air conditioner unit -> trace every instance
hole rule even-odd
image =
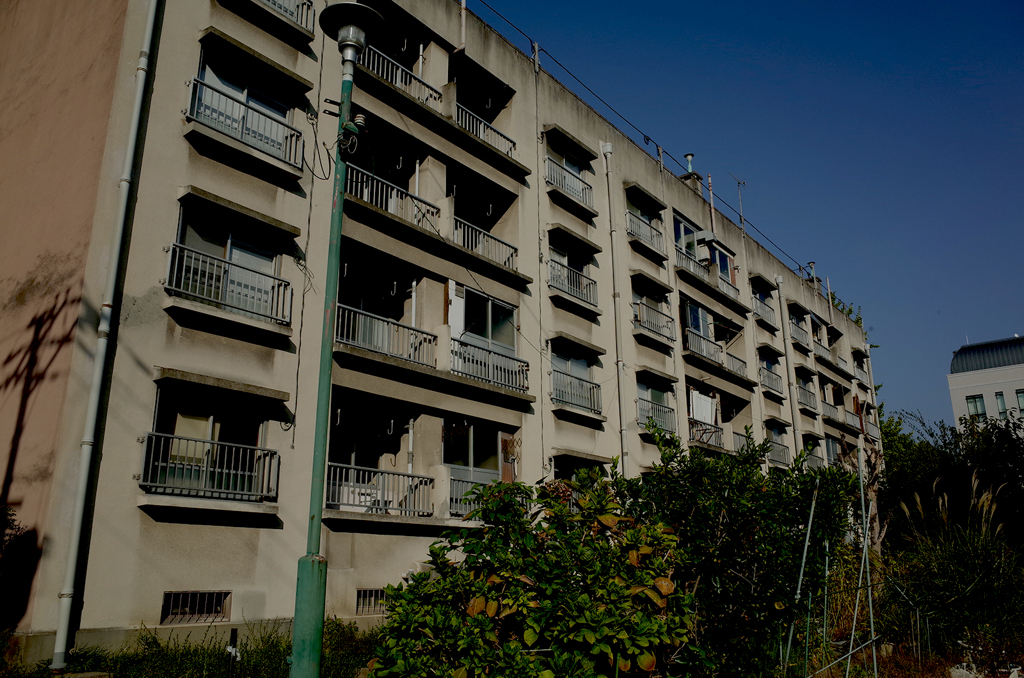
[[[696,233],[695,236],[696,242],[699,244],[704,244],[708,243],[715,242],[717,239],[716,235],[710,230],[703,230]]]

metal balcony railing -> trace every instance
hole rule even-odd
[[[674,323],[671,316],[642,302],[634,302],[633,306],[634,312],[634,325],[674,342],[676,338]]]
[[[596,281],[580,272],[554,260],[549,259],[549,285],[576,298],[596,306],[598,299]]]
[[[453,338],[451,348],[452,372],[499,386],[525,392],[528,388],[528,373],[529,365],[526,361],[458,340]]]
[[[689,418],[689,435],[691,442],[697,442],[719,447],[723,447],[723,429],[715,425]]]
[[[820,448],[816,448],[808,455],[806,463],[808,468],[821,468],[826,466],[826,461],[822,455]]]
[[[546,158],[546,182],[556,187],[577,201],[593,209],[593,187],[580,177],[550,158]]]
[[[824,416],[835,421],[840,421],[838,407],[823,400],[821,401],[822,411]]]
[[[813,345],[815,356],[830,362],[832,361],[831,353],[827,347],[816,339],[815,338]]]
[[[802,386],[797,386],[797,391],[798,401],[800,404],[813,410],[817,410],[817,397],[813,391]]]
[[[375,176],[349,163],[346,178],[345,189],[347,193],[380,209],[419,226],[432,233],[437,233],[437,227],[440,211],[438,207],[415,196],[411,195],[408,191]]]
[[[857,379],[863,383],[868,384],[869,380],[867,371],[859,366],[855,365],[854,370],[854,374]]]
[[[315,11],[311,0],[258,0],[263,4],[273,9],[310,32],[314,32],[315,20]]]
[[[379,316],[339,304],[336,337],[337,342],[400,358],[431,367],[436,367],[435,350],[438,339],[437,335]]]
[[[733,447],[734,451],[739,452],[745,448],[747,444],[747,438],[745,434],[733,431]]]
[[[780,394],[783,394],[783,385],[781,376],[764,367],[760,367],[759,372],[760,382],[763,386]]]
[[[663,254],[665,253],[663,232],[631,212],[626,212],[627,222],[627,234],[640,240],[656,251]]]
[[[512,139],[500,132],[484,120],[457,103],[456,108],[456,121],[458,125],[473,135],[487,143],[509,157],[513,157],[516,145]]]
[[[388,82],[434,110],[439,111],[442,98],[442,94],[404,67],[372,46],[368,46],[364,51],[361,57],[361,64],[384,81]]]
[[[849,372],[849,364],[847,360],[841,357],[837,356],[836,361],[838,366],[845,371]]]
[[[293,295],[290,283],[282,278],[263,273],[227,260],[202,253],[197,250],[176,243],[171,245],[165,287],[168,291],[244,313],[254,315],[284,324],[290,324]]]
[[[859,431],[861,429],[860,418],[856,413],[846,410],[845,413],[845,418],[847,425],[851,426]]]
[[[741,376],[746,377],[747,373],[747,362],[731,354],[726,353],[726,368],[730,371]]]
[[[709,282],[710,278],[709,267],[698,261],[684,250],[676,246],[676,267],[687,271],[705,282]]]
[[[303,141],[301,132],[285,122],[249,105],[230,92],[195,78],[192,84],[188,118],[235,138],[248,145],[300,169],[303,164]]]
[[[552,370],[552,402],[598,414],[602,411],[601,389],[599,384],[556,370]]]
[[[516,247],[461,219],[455,217],[453,238],[456,243],[479,254],[488,259],[513,270],[517,270],[517,251]]]
[[[686,328],[685,336],[686,338],[686,349],[719,364],[723,364],[723,350],[721,345],[702,335],[692,328]]]
[[[649,420],[653,419],[655,425],[665,431],[673,433],[676,431],[676,427],[675,410],[671,407],[642,398],[637,398],[637,419],[640,426],[644,428]]]
[[[429,516],[433,514],[432,494],[434,479],[430,477],[328,462],[327,469],[325,504],[327,508],[354,507],[363,509],[367,513],[378,513],[396,515]]]
[[[738,301],[740,296],[739,289],[728,280],[720,275],[718,278],[718,286],[719,290],[731,298]]]
[[[767,442],[769,446],[769,450],[768,457],[769,461],[780,464],[787,465],[791,464],[790,452],[788,447],[780,442],[768,439]]]
[[[865,421],[865,426],[867,434],[876,440],[880,439],[880,433],[878,425],[873,422],[869,421]]]
[[[760,317],[772,325],[775,325],[775,312],[773,308],[763,300],[753,295],[752,299],[753,311],[754,315]]]
[[[278,451],[211,440],[196,439],[150,432],[145,435],[142,471],[139,483],[141,488],[148,493],[177,495],[252,502],[273,501],[277,500],[280,458]]]
[[[810,347],[810,340],[808,331],[795,323],[790,323],[792,338],[799,343],[806,347]]]
[[[479,502],[470,499],[465,496],[468,493],[477,485],[487,484],[487,482],[463,479],[453,477],[450,480],[450,489],[449,512],[451,516],[456,517],[464,516],[480,506]]]

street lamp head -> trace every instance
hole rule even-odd
[[[688,172],[692,172],[692,161],[694,157],[694,153],[687,153],[683,155],[687,162],[687,168]]]
[[[354,47],[359,53],[365,48],[367,32],[371,32],[382,24],[383,20],[380,14],[372,8],[352,0],[344,0],[330,5],[321,12],[319,22],[321,28],[325,34],[339,43],[339,50],[343,50],[347,46]]]

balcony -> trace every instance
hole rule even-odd
[[[237,312],[252,315],[285,325],[290,324],[293,294],[289,281],[177,244],[171,244],[165,288],[168,292],[192,298]]]
[[[156,433],[146,433],[143,465],[139,486],[148,493],[253,502],[277,501],[280,458],[278,451],[256,447]]]
[[[638,423],[641,427],[645,427],[648,421],[653,419],[655,425],[665,431],[672,433],[676,432],[675,410],[671,407],[642,398],[637,398],[637,419]]]
[[[731,354],[726,353],[726,361],[725,365],[728,370],[742,377],[746,378],[747,374],[747,362]]]
[[[653,254],[660,261],[666,258],[663,232],[631,212],[626,212],[627,222],[627,235],[642,245]]]
[[[747,444],[747,438],[745,434],[733,431],[733,448],[735,452],[740,452],[746,448]]]
[[[691,328],[687,328],[685,333],[686,341],[686,349],[711,361],[720,365],[723,364],[723,350],[721,345],[702,335]]]
[[[600,385],[591,381],[564,373],[557,370],[552,370],[552,401],[556,404],[600,415],[602,408],[601,390]]]
[[[349,163],[345,184],[346,193],[374,207],[415,225],[429,232],[436,234],[440,211],[438,207],[411,195],[408,191],[375,176]]]
[[[496,149],[510,158],[514,157],[516,145],[513,140],[500,132],[481,118],[460,105],[456,103],[456,123],[468,132]]]
[[[574,298],[596,307],[598,299],[596,281],[582,273],[554,260],[549,259],[549,285],[554,288],[569,295]]]
[[[434,480],[430,477],[328,462],[327,468],[325,506],[335,510],[343,507],[357,508],[366,513],[428,517],[433,515],[432,497]]]
[[[846,410],[845,415],[846,424],[860,432],[861,429],[860,417],[856,413]]]
[[[675,326],[671,316],[642,302],[636,302],[632,304],[634,312],[634,323],[635,327],[674,343],[676,338],[675,331]]]
[[[718,278],[718,289],[724,294],[735,301],[739,301],[740,296],[739,289],[728,280],[720,275]]]
[[[579,210],[585,218],[592,218],[598,214],[594,208],[593,187],[579,176],[550,158],[545,158],[546,170],[546,182],[551,189],[573,201],[567,206],[572,207],[573,203],[583,209]]]
[[[880,440],[880,431],[878,425],[870,421],[865,421],[865,426],[867,434],[871,437],[877,440]]]
[[[481,505],[479,503],[464,496],[468,493],[477,485],[487,484],[487,482],[452,477],[450,480],[449,512],[452,517],[464,517]]]
[[[364,51],[361,58],[361,65],[378,77],[436,112],[440,112],[442,96],[439,91],[429,85],[410,71],[372,46],[368,46]]]
[[[529,365],[526,361],[506,355],[453,338],[451,348],[452,373],[464,376],[501,387],[524,392],[528,390],[528,375]]]
[[[849,365],[848,361],[841,357],[836,356],[836,363],[840,369],[848,373],[850,372]]]
[[[832,362],[832,358],[830,350],[823,344],[816,339],[813,341],[813,347],[815,356],[829,362]]]
[[[797,386],[797,398],[800,405],[813,411],[817,411],[817,397],[813,391],[803,386]]]
[[[779,375],[764,367],[760,367],[759,372],[760,382],[762,386],[771,390],[781,395],[784,393],[783,388],[783,384],[781,375]]]
[[[753,312],[756,317],[762,319],[773,327],[776,326],[775,313],[774,309],[763,300],[755,296],[752,296]]]
[[[453,238],[454,242],[500,265],[513,270],[517,270],[517,251],[516,247],[461,219],[455,217],[454,222]]]
[[[807,330],[792,322],[791,321],[790,326],[792,339],[806,348],[810,348],[810,338]]]
[[[297,24],[309,32],[314,32],[314,24],[315,12],[312,1],[307,0],[256,0]]]
[[[869,377],[867,371],[863,368],[859,366],[855,365],[854,368],[854,374],[856,378],[862,383],[869,386]]]
[[[770,440],[766,440],[769,446],[768,459],[770,462],[788,466],[791,462],[789,447],[780,442],[768,439]]]
[[[825,417],[837,422],[841,421],[838,408],[834,405],[822,400],[821,403],[822,411]]]
[[[301,172],[303,164],[303,147],[302,132],[277,118],[262,112],[239,99],[232,93],[196,78],[192,80],[191,94],[187,118],[222,133],[289,165]]]
[[[723,448],[723,429],[713,424],[702,422],[690,417],[689,422],[689,434],[691,442]]]
[[[439,338],[431,333],[378,316],[343,305],[339,305],[335,340],[340,343],[399,358],[430,367],[436,367],[435,349]]]
[[[676,269],[683,270],[705,282],[710,282],[710,277],[709,268],[691,256],[682,249],[676,246]]]

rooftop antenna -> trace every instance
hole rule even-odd
[[[745,222],[743,213],[742,198],[742,187],[745,187],[745,181],[741,180],[733,174],[731,172],[730,175],[736,180],[739,199],[739,214],[741,222],[741,229],[745,234]]]

